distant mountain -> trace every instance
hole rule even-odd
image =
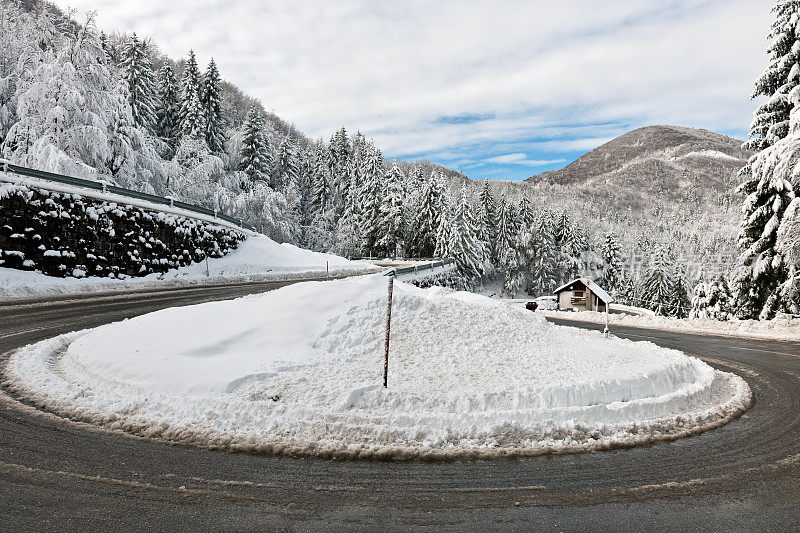
[[[724,193],[736,179],[736,175],[753,153],[741,148],[742,141],[705,130],[676,126],[650,126],[631,131],[589,152],[562,169],[545,172],[527,179],[528,184],[556,184],[581,188],[612,189],[622,202],[627,205],[637,197],[643,201],[656,189],[663,195],[679,201],[691,190],[700,195]]]

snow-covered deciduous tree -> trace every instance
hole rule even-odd
[[[122,80],[116,80],[107,66],[97,30],[91,18],[75,30],[56,53],[46,55],[28,75],[18,80],[15,95],[17,120],[10,128],[3,143],[3,154],[20,165],[91,179],[106,178],[124,186],[152,192],[160,173],[160,161],[145,131],[135,124],[128,100],[127,90]]]
[[[226,138],[225,129],[226,125],[222,110],[221,91],[221,80],[217,65],[212,57],[202,80],[202,86],[200,89],[201,102],[205,124],[205,139],[212,153],[223,154]]]
[[[765,96],[769,99],[756,110],[751,126],[750,139],[745,146],[750,149],[758,151],[764,149],[785,137],[789,133],[790,113],[797,103],[789,95],[800,82],[800,3],[796,0],[779,0],[773,9],[775,18],[768,36],[771,43],[768,50],[769,64],[765,72],[756,80],[752,97]]]
[[[179,89],[172,65],[167,61],[159,72],[158,89],[158,96],[156,104],[156,125],[155,132],[157,136],[173,150],[176,148],[181,131],[180,108],[180,100]]]
[[[153,132],[156,126],[156,84],[151,62],[149,56],[146,42],[138,39],[134,32],[124,49],[122,67],[127,85],[129,101],[134,121],[148,131]]]
[[[239,169],[249,177],[251,182],[263,181],[267,183],[272,172],[272,158],[264,128],[263,118],[258,108],[253,106],[248,115],[244,128],[240,158]]]

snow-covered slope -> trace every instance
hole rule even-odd
[[[6,371],[11,387],[23,396],[63,415],[140,435],[229,449],[352,457],[482,456],[544,453],[636,444],[685,436],[726,422],[746,408],[751,394],[744,381],[676,351],[548,324],[539,316],[478,295],[434,289],[420,289],[397,281],[395,287],[388,389],[382,388],[387,278],[377,275],[327,282],[307,282],[243,299],[170,309],[39,343],[13,354]]]
[[[130,278],[125,280],[98,278],[61,278],[48,276],[35,272],[0,267],[0,301],[34,297],[145,289],[163,287],[244,281],[257,281],[324,274],[327,266],[332,274],[375,270],[375,266],[368,263],[353,261],[334,255],[310,251],[288,244],[279,244],[263,235],[251,234],[237,249],[223,257],[209,259],[207,264],[202,262],[171,270],[163,274],[154,274],[139,278]]]

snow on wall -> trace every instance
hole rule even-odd
[[[221,257],[235,249],[246,236],[242,231],[174,213],[150,210],[141,206],[119,203],[110,199],[92,198],[73,192],[57,192],[22,184],[2,183],[0,187],[0,266],[24,270],[34,270],[50,276],[75,277],[97,276],[102,277],[145,276],[198,262],[208,257]]]

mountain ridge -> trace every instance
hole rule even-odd
[[[597,181],[625,182],[639,174],[651,175],[655,173],[667,175],[678,175],[682,178],[705,175],[711,178],[710,182],[717,191],[723,189],[725,180],[742,168],[753,153],[742,148],[743,141],[707,130],[673,125],[652,125],[632,130],[588,152],[561,169],[547,171],[525,179],[526,183],[590,184]]]

